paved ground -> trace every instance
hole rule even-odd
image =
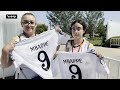
[[[103,55],[106,57],[108,57],[120,60],[120,48],[113,48],[99,47],[95,47],[97,51],[98,51]]]
[[[110,57],[111,58],[120,60],[120,48],[113,48],[101,47],[95,46],[95,49],[105,57]],[[61,44],[60,51],[63,51],[65,47],[66,46],[62,45]]]

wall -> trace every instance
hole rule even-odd
[[[12,37],[13,37],[21,33],[22,31],[21,23],[20,23],[22,15],[27,12],[30,12],[28,11],[0,11],[0,58],[1,56],[2,47],[12,39]],[[17,19],[8,19],[6,18],[6,14],[16,14],[17,15]]]

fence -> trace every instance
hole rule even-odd
[[[110,47],[113,46],[120,46],[120,38],[111,38],[110,41]]]
[[[108,75],[100,75],[99,73],[99,78],[102,79],[120,79],[120,60],[115,59],[111,58],[105,57],[105,61],[110,71],[110,74]]]
[[[105,74],[107,75],[99,74],[99,79],[120,79],[120,60],[115,59],[107,57],[105,57],[105,61],[110,71],[110,74],[109,75]],[[8,70],[8,68],[4,70],[1,68],[1,72],[0,73],[1,73],[0,78],[3,78],[4,80],[4,78],[9,76],[10,74],[10,76],[14,75],[15,71],[15,67],[13,66],[11,66]]]

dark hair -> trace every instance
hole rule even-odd
[[[85,22],[81,20],[76,20],[72,22],[70,28],[70,33],[72,36],[72,26],[76,23],[80,23],[83,27],[83,29],[85,32],[83,35],[83,37],[86,33],[86,30],[87,26]]]
[[[22,20],[25,15],[33,15],[31,16],[35,17],[35,21],[36,19],[36,17],[31,13],[26,13],[22,15],[21,19],[21,23],[22,25]]]

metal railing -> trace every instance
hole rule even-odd
[[[111,38],[110,41],[110,47],[114,45],[115,46],[120,46],[120,38]]]
[[[109,75],[105,74],[107,75],[100,75],[99,73],[99,79],[120,79],[120,60],[107,57],[105,57],[105,61],[110,71]]]
[[[120,60],[111,58],[109,57],[105,57],[105,59],[104,59],[110,71],[109,75],[105,74],[107,75],[99,74],[99,79],[120,79]],[[5,72],[8,70],[5,71],[3,68],[2,73],[2,78],[5,79],[6,75],[4,74],[8,72]]]

